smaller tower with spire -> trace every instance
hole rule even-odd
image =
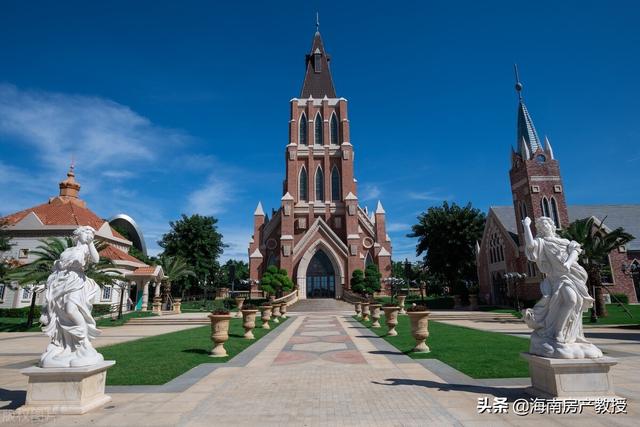
[[[64,202],[68,202],[73,203],[80,206],[85,206],[85,202],[79,198],[79,194],[81,186],[75,179],[75,175],[74,171],[75,165],[73,160],[68,171],[66,179],[65,179],[59,183],[59,188],[60,190],[58,199],[62,200]]]
[[[515,69],[516,82],[515,87],[518,97],[517,123],[516,134],[516,148],[511,147],[511,162],[510,179],[521,253],[521,270],[531,276],[534,271],[527,263],[523,248],[524,236],[521,220],[527,216],[534,220],[539,217],[544,216],[552,218],[559,229],[568,226],[569,221],[559,164],[555,157],[549,140],[545,137],[543,146],[535,128],[533,121],[524,101],[522,93],[523,85],[520,80],[516,64]]]

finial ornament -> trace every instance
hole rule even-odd
[[[515,88],[518,93],[519,99],[522,99],[522,94],[521,94],[523,87],[522,83],[520,82],[518,68],[517,64],[514,64],[514,68],[515,76],[516,81]]]
[[[319,32],[319,12],[316,12],[316,32]]]

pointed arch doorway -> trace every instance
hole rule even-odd
[[[310,261],[306,273],[306,298],[336,298],[336,273],[330,258],[321,248],[314,255]]]

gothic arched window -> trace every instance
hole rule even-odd
[[[372,257],[370,252],[367,252],[367,254],[365,260],[365,269],[368,265],[373,264],[374,264],[374,261]]]
[[[331,189],[332,195],[331,201],[337,201],[341,200],[341,192],[340,173],[335,165],[332,170],[331,177]]]
[[[322,170],[319,166],[316,171],[315,180],[315,200],[320,201],[324,201],[324,175]]]
[[[556,200],[553,196],[551,199],[551,208],[552,218],[555,224],[556,228],[560,228],[560,223]]]
[[[299,144],[304,145],[308,145],[307,138],[307,131],[308,125],[306,115],[303,113],[300,119],[299,128]]]
[[[548,201],[546,197],[543,197],[541,201],[541,208],[543,216],[551,218],[551,215]]]
[[[338,145],[338,121],[337,116],[334,112],[331,117],[330,130],[330,144],[334,145]]]
[[[315,139],[314,143],[317,145],[323,145],[323,122],[322,117],[319,112],[315,118],[314,124],[315,134]]]
[[[308,201],[308,176],[306,168],[303,166],[300,172],[299,181],[299,201]]]

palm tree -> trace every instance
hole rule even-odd
[[[75,244],[70,237],[65,238],[51,238],[39,241],[42,243],[34,250],[29,252],[37,257],[33,262],[18,267],[11,271],[8,276],[10,280],[17,281],[20,286],[24,287],[30,285],[32,288],[31,303],[27,323],[27,327],[32,327],[33,321],[37,294],[42,291],[47,280],[53,269],[55,261],[59,259],[63,251]],[[124,279],[119,274],[114,263],[110,260],[101,256],[99,262],[88,267],[85,272],[87,276],[94,280],[101,286],[112,284],[114,281]],[[103,242],[97,242],[96,247],[98,251],[102,250],[107,244]]]
[[[160,265],[162,266],[164,275],[164,281],[167,287],[168,293],[169,295],[172,283],[176,283],[181,279],[189,276],[193,277],[197,276],[184,259],[178,256],[160,256]],[[184,289],[182,289],[182,294],[184,294]]]
[[[586,270],[589,277],[589,287],[595,299],[595,306],[592,310],[592,320],[596,321],[598,316],[604,317],[608,315],[605,304],[602,283],[602,271],[609,266],[609,253],[632,241],[635,237],[620,227],[608,232],[604,228],[604,221],[606,217],[596,226],[595,219],[591,217],[574,221],[568,228],[559,232],[563,237],[580,243],[582,250],[579,260]]]

